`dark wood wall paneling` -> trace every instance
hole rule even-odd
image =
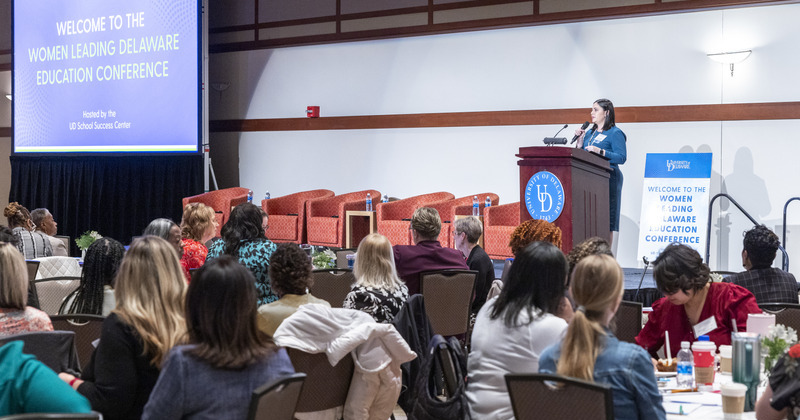
[[[246,132],[378,129],[447,127],[530,125],[562,124],[566,123],[579,124],[589,118],[589,108],[561,109],[443,113],[376,115],[313,118],[291,118],[228,120],[215,120],[210,122],[210,132]],[[615,109],[617,123],[654,123],[677,122],[800,119],[800,102],[781,102],[779,103],[759,103],[663,106],[619,107]]]
[[[476,0],[437,4],[430,0],[427,6],[420,6],[355,13],[341,13],[341,4],[337,2],[337,14],[328,16],[270,22],[255,22],[251,24],[211,28],[209,34],[219,34],[252,30],[255,38],[251,41],[218,44],[209,46],[210,53],[252,50],[292,46],[402,37],[524,26],[529,26],[675,13],[713,9],[778,4],[798,3],[800,0],[689,0],[670,2],[655,0],[651,4],[611,7],[549,13],[540,13],[539,0],[533,0],[533,11],[531,15],[442,23],[434,23],[435,12],[451,10],[468,9],[474,7],[520,3],[526,0]],[[408,15],[415,13],[428,13],[428,25],[401,27],[389,27],[378,29],[347,32],[341,32],[341,22],[359,19]],[[327,22],[336,22],[336,33],[269,39],[258,39],[258,30]]]

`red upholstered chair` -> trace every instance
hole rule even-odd
[[[291,194],[284,196],[261,200],[261,208],[269,215],[269,227],[267,231],[267,236],[271,241],[282,243],[288,242],[300,244],[306,242],[306,205],[309,200],[324,198],[329,198],[334,196],[334,192],[326,189],[318,189]]]
[[[312,245],[345,248],[345,212],[351,210],[365,210],[366,194],[370,192],[374,204],[380,200],[381,194],[376,190],[364,190],[335,196],[327,198],[316,199],[308,202],[306,219],[308,243]],[[362,234],[366,232],[353,232]]]
[[[417,208],[429,206],[435,203],[454,199],[454,195],[447,192],[438,192],[406,198],[386,203],[381,203],[376,206],[377,228],[377,232],[387,237],[392,245],[408,245],[412,244],[411,235],[409,229],[410,225],[410,221],[405,219],[410,219]]]
[[[480,203],[480,213],[482,215],[486,197],[490,197],[493,205],[499,204],[499,195],[492,193],[481,193],[429,205],[429,207],[434,208],[438,211],[442,220],[442,229],[439,236],[439,241],[443,247],[454,247],[453,234],[453,228],[455,221],[455,216],[460,215],[467,216],[472,215],[472,205],[474,196],[477,195]]]
[[[511,235],[520,222],[520,203],[516,202],[504,205],[492,206],[485,211],[484,216],[484,248],[491,259],[504,259],[513,257],[509,243]]]
[[[182,203],[183,208],[190,203],[197,202],[205,204],[213,208],[216,214],[218,224],[216,236],[219,236],[221,228],[228,220],[230,213],[232,207],[247,201],[247,195],[250,189],[239,187],[235,187],[213,191],[193,196],[183,198]]]

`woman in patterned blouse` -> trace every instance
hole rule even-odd
[[[258,293],[258,302],[259,306],[278,300],[278,297],[272,289],[269,274],[269,258],[276,249],[276,245],[265,237],[262,221],[261,209],[251,203],[242,203],[234,208],[231,212],[230,217],[221,230],[222,241],[217,241],[210,246],[206,259],[207,261],[218,257],[224,254],[232,256],[252,272],[256,280],[256,286]]]
[[[0,243],[0,336],[6,336],[25,332],[48,331],[53,331],[52,324],[48,315],[37,309],[27,306],[28,290],[28,277],[26,265],[22,255],[16,247],[9,243]]]
[[[182,238],[183,254],[181,258],[181,264],[185,271],[201,267],[205,262],[208,252],[205,243],[215,236],[218,225],[215,216],[214,210],[210,207],[202,203],[188,203],[184,209],[181,224],[181,234]]]
[[[394,257],[391,244],[386,237],[377,233],[373,233],[364,238],[359,245],[354,266],[354,274],[357,280],[344,302],[344,307],[364,311],[373,317],[377,322],[390,324],[408,298],[408,289],[398,276],[394,264]]]

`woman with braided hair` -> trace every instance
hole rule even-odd
[[[124,246],[119,242],[113,239],[105,237],[94,241],[87,249],[82,271],[80,286],[68,296],[59,311],[60,314],[89,314],[107,316],[115,308],[116,304],[114,295],[113,282],[125,252]]]
[[[12,202],[7,205],[4,210],[4,215],[7,219],[9,227],[18,239],[17,244],[17,249],[23,254],[25,259],[34,259],[53,255],[52,247],[47,235],[33,230],[37,227],[32,222],[28,209],[16,202]]]
[[[556,374],[609,385],[613,391],[614,417],[619,420],[650,419],[665,419],[665,414],[650,358],[642,348],[630,343],[621,342],[609,331],[609,323],[616,313],[622,299],[624,283],[622,269],[612,257],[607,255],[591,255],[580,261],[575,268],[571,282],[572,295],[579,306],[561,342],[546,349],[540,357],[539,372]]]

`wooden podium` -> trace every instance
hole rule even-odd
[[[549,220],[562,230],[562,250],[566,253],[575,245],[587,238],[597,236],[610,240],[609,207],[609,179],[611,171],[608,160],[596,154],[578,148],[550,146],[552,147],[521,147],[517,155],[520,172],[520,222],[533,219],[527,207],[540,205],[537,199],[537,191],[530,190],[526,201],[526,190],[532,177],[538,173],[545,171],[554,174],[563,187],[563,210],[555,220]],[[549,175],[543,174],[546,179],[550,180]]]

